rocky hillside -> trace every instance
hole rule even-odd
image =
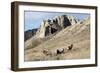
[[[35,38],[35,36],[28,40],[28,43],[26,40],[25,45],[26,45],[30,43],[31,41],[35,41],[35,45],[36,43],[39,44],[34,47],[31,47],[27,49],[25,49],[25,61],[37,61],[52,60],[58,60],[73,59],[83,59],[90,58],[90,17],[85,18],[85,19],[78,22],[72,17],[69,17],[64,15],[63,17],[63,19],[61,19],[64,23],[64,19],[63,21],[64,18],[67,18],[65,22],[66,22],[68,18],[68,22],[69,24],[66,23],[65,26],[63,22],[63,24],[60,24],[60,20],[58,23],[58,20],[59,19],[55,19],[59,17],[55,17],[53,21],[56,20],[57,24],[56,22],[57,26],[59,22],[59,28],[58,26],[56,27],[57,31],[56,31],[57,33],[45,41],[44,39],[39,39],[41,38],[37,39],[39,38],[36,39],[37,35]],[[72,49],[70,50],[69,51],[69,46],[70,46],[73,45]],[[39,29],[37,33],[35,34],[39,35],[37,34],[41,35],[40,34],[39,30],[42,31]],[[47,33],[49,35],[53,33]],[[62,50],[63,47],[63,51],[59,52],[61,50]],[[50,26],[52,25],[48,25],[46,26]],[[43,24],[45,23],[43,22],[42,22]],[[51,20],[50,23],[52,22]],[[44,37],[43,35],[42,37]],[[42,29],[42,26],[41,27]],[[34,42],[33,43],[34,45]]]
[[[69,26],[73,25],[77,23],[77,19],[74,18],[76,17],[65,15],[61,15],[63,16],[55,16],[55,17],[51,19],[45,20],[42,21],[40,26],[36,32],[35,33],[37,34],[33,35],[30,33],[29,34],[25,33],[27,37],[28,35],[30,38],[31,34],[33,37],[29,39],[25,42],[25,48],[27,49],[28,48],[32,48],[32,44],[35,44],[33,43],[37,44],[35,43],[37,40],[38,45],[39,44],[45,40],[51,38],[60,31],[64,29]]]
[[[24,41],[28,40],[30,38],[35,35],[36,35],[37,29],[31,29],[33,30],[28,30],[23,33],[25,33],[24,36],[25,36]]]

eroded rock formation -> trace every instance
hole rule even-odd
[[[66,28],[66,27],[77,23],[77,20],[72,16],[63,15],[61,16],[56,16],[52,19],[44,20],[41,22],[41,25],[36,34],[38,34],[39,39],[40,38],[43,38],[52,34],[54,34],[54,33],[63,29]]]

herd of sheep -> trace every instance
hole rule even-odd
[[[43,52],[46,56],[50,56],[57,55],[65,53],[65,49],[63,48],[60,48],[56,49],[55,53],[53,52],[51,52],[46,49],[43,50]],[[73,44],[70,45],[70,47],[69,45],[67,50],[72,50],[73,46]]]

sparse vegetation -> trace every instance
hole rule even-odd
[[[38,61],[53,60],[60,60],[75,59],[85,59],[90,58],[90,30],[89,32],[90,28],[90,23],[86,21],[90,21],[88,18],[87,20],[80,24],[79,23],[71,26],[68,26],[68,28],[63,29],[53,36],[48,36],[48,39],[47,37],[44,39],[37,39],[33,41],[32,41],[31,45],[26,48],[27,49],[29,50],[26,50],[25,51],[25,61]],[[38,52],[33,52],[31,51],[35,51],[34,50]],[[26,52],[28,51],[28,53]],[[64,49],[61,49],[62,48]]]

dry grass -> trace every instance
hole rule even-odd
[[[85,24],[76,24],[72,26],[70,26],[67,28],[61,31],[50,39],[49,39],[46,41],[45,41],[42,43],[35,41],[34,42],[32,47],[29,47],[32,49],[25,50],[25,61],[37,61],[52,60],[58,60],[73,59],[85,59],[90,58],[90,33],[89,29],[90,31],[90,26],[89,22],[84,23],[86,22],[83,23]],[[56,54],[56,50],[59,48],[64,48],[64,53],[60,54]],[[51,54],[52,55],[47,55],[43,53],[43,51],[44,49],[48,50]],[[71,44],[73,44],[74,45],[72,49],[73,50],[68,50],[68,46]]]

